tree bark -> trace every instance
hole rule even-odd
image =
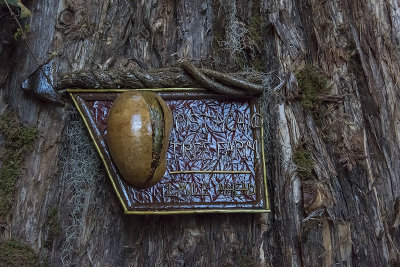
[[[366,1],[346,0],[319,1],[315,0],[188,1],[68,0],[61,1],[35,0],[26,3],[33,15],[24,23],[32,25],[27,41],[34,55],[43,63],[56,51],[52,66],[58,77],[74,71],[96,69],[102,70],[138,67],[146,69],[171,67],[181,60],[189,60],[201,66],[226,72],[260,70],[264,72],[263,114],[264,118],[269,191],[272,212],[268,214],[220,214],[157,216],[128,216],[124,215],[79,115],[69,102],[65,107],[57,107],[25,94],[19,84],[39,67],[23,42],[14,42],[8,37],[13,30],[2,28],[0,51],[0,114],[9,109],[15,110],[24,124],[37,127],[39,136],[32,153],[26,156],[25,166],[16,188],[15,202],[9,217],[1,219],[0,242],[12,237],[29,244],[43,261],[52,266],[185,266],[383,266],[400,265],[400,98],[397,72],[400,68],[400,6],[397,0]],[[323,112],[321,124],[316,118],[320,116],[296,99],[304,93],[298,82],[298,71],[312,65],[327,77],[331,94],[343,97],[341,101],[317,102]],[[53,208],[57,209],[61,231],[48,245],[50,229],[47,215]],[[299,149],[306,151],[312,160],[310,175],[300,175],[299,163],[295,156]],[[287,79],[286,86],[273,91],[280,79]],[[1,16],[0,23],[9,26],[10,16]]]

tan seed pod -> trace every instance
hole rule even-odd
[[[158,183],[165,173],[166,165],[166,154],[168,147],[170,134],[172,126],[172,115],[171,111],[164,101],[156,94],[149,92],[141,92],[132,90],[123,93],[117,97],[110,111],[107,123],[107,136],[108,144],[112,158],[122,176],[126,181],[135,186],[141,188],[146,188]]]

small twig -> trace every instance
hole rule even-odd
[[[45,64],[40,63],[38,59],[34,54],[32,50],[28,44],[26,40],[26,35],[24,39],[23,37],[24,42],[30,53],[34,59],[36,64],[41,68],[44,64],[45,66]]]
[[[6,12],[5,13],[0,15],[0,18],[4,17],[6,15],[10,13]]]
[[[21,31],[22,37],[27,48],[34,59],[36,64],[40,67],[39,68],[45,77],[48,82],[52,87],[54,89],[55,89],[52,83],[50,78],[42,69],[43,65],[48,64],[46,63],[40,63],[39,59],[36,57],[26,40],[27,37],[23,28],[18,19],[16,15],[12,10],[8,3],[7,4],[7,0],[4,1],[11,15],[18,25]]]
[[[211,90],[221,94],[229,95],[235,97],[249,97],[249,94],[245,92],[241,91],[219,84],[212,80],[207,77],[197,69],[194,65],[187,61],[181,63],[182,68],[195,78],[200,84]]]
[[[284,85],[286,82],[286,80],[285,79],[281,80],[278,76],[278,79],[280,79],[280,82],[277,86],[273,88],[273,91],[277,91],[281,89]]]
[[[21,33],[23,38],[27,38],[26,37],[25,33],[17,17],[13,11],[12,10],[7,1],[8,0],[4,0],[4,2],[6,5],[11,15],[17,23],[20,29],[21,29]]]
[[[24,40],[25,44],[35,60],[37,65],[41,66],[41,65],[29,46],[26,40],[27,37],[23,28],[18,19],[16,15],[12,10],[8,3],[7,4],[7,0],[4,1],[11,15],[18,25],[21,31],[22,39]]]
[[[202,73],[211,77],[218,81],[226,84],[226,85],[240,88],[244,88],[252,94],[256,94],[257,95],[262,93],[263,91],[263,86],[261,85],[255,84],[223,73],[203,68],[199,69]]]

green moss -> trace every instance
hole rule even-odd
[[[312,174],[314,163],[309,152],[302,147],[298,149],[297,149],[293,155],[293,160],[295,164],[296,164],[298,168],[297,170],[298,174],[301,178],[305,179],[309,178]]]
[[[261,34],[262,26],[262,18],[259,12],[256,15],[252,16],[249,27],[249,31],[251,39],[255,42],[259,49],[261,49],[263,45],[262,38],[262,32]]]
[[[36,140],[37,133],[37,129],[22,126],[15,113],[7,112],[0,117],[0,132],[2,135],[4,140],[3,147],[0,151],[0,159],[2,162],[2,166],[0,170],[0,218],[8,214],[11,207],[14,201],[14,194],[15,186],[22,169],[22,164],[25,153],[31,149],[35,140]]]
[[[213,65],[218,64],[217,62],[220,60],[225,59],[226,55],[224,55],[224,49],[222,45],[222,41],[225,39],[226,17],[219,14],[220,5],[220,1],[213,1],[212,6],[213,11],[215,18],[214,17],[215,22],[212,29],[213,31],[213,40],[211,46],[211,58],[213,58]],[[222,66],[212,66],[215,68],[219,68]]]
[[[298,84],[302,94],[301,103],[303,107],[311,109],[315,109],[319,105],[318,96],[325,93],[327,93],[331,90],[328,86],[328,80],[325,74],[321,71],[312,66],[308,65],[303,69],[296,73]]]
[[[46,224],[49,228],[48,237],[45,243],[45,247],[50,248],[51,248],[52,245],[54,240],[61,232],[61,226],[59,222],[58,211],[58,209],[57,208],[53,208],[48,211],[46,218]]]
[[[245,54],[243,53],[236,53],[235,56],[235,63],[237,67],[237,69],[241,71],[245,70],[248,65],[247,59]]]
[[[39,261],[37,256],[30,247],[25,244],[23,244],[14,239],[10,239],[6,241],[1,243],[0,244],[0,266],[37,266]]]
[[[260,7],[262,4],[260,0],[254,0],[253,2],[252,13],[249,25],[249,32],[250,38],[255,44],[254,51],[250,54],[251,60],[251,66],[254,70],[261,71],[265,71],[265,63],[264,65],[265,52],[263,40],[262,35],[263,37],[263,22],[261,14]]]
[[[245,37],[242,41],[242,52],[235,55],[235,62],[237,66],[238,70],[242,71],[248,68],[258,71],[264,71],[263,53],[262,26],[262,20],[259,9],[253,9],[253,13],[249,23],[247,24],[248,31]]]
[[[296,75],[298,83],[301,93],[301,105],[307,110],[311,111],[313,118],[315,123],[318,128],[322,128],[325,120],[326,106],[322,102],[320,96],[328,93],[332,89],[328,85],[328,79],[325,73],[324,73],[313,66],[307,65],[305,68],[297,72]]]
[[[247,255],[243,255],[239,258],[238,265],[241,267],[251,267],[256,266],[254,259],[251,256]]]

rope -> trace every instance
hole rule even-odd
[[[244,73],[226,74],[212,70],[196,67],[192,64],[188,62],[183,62],[180,67],[146,70],[137,68],[133,69],[101,70],[87,70],[69,73],[61,77],[58,84],[57,89],[74,88],[79,88],[84,89],[91,88],[95,89],[112,88],[125,88],[130,89],[147,88],[178,87],[182,88],[187,87],[201,87],[220,94],[238,98],[246,98],[262,94],[264,88],[261,84],[262,74],[257,72],[251,73]]]

